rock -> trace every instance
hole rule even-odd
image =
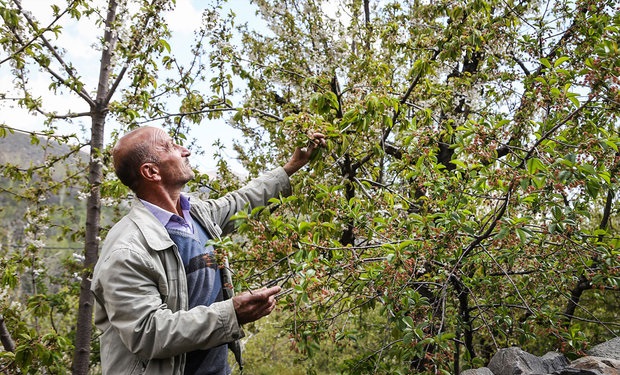
[[[592,370],[580,369],[571,368],[567,368],[565,369],[564,369],[559,372],[554,373],[554,375],[601,375],[601,373],[597,371]]]
[[[620,360],[620,337],[617,337],[605,342],[597,345],[591,348],[588,352],[589,356],[593,356],[611,358],[611,359]]]
[[[483,368],[473,369],[469,369],[464,371],[459,374],[461,375],[494,375],[492,371],[489,368],[485,367],[481,367]]]
[[[607,358],[591,356],[586,356],[572,361],[568,367],[557,373],[560,375],[620,375],[620,361],[618,360]]]
[[[528,353],[517,347],[510,347],[512,348],[501,349],[492,357],[488,365],[488,367],[494,375],[533,375],[546,374],[548,373],[541,358]]]
[[[545,369],[546,373],[550,374],[557,371],[562,369],[568,366],[570,362],[563,354],[556,352],[549,352],[541,357],[542,362]]]
[[[487,367],[476,369],[471,369],[461,372],[461,375],[620,375],[620,337],[592,347],[588,352],[588,356],[577,359],[571,362],[562,354],[557,352],[549,352],[540,357],[528,353],[517,347],[501,349],[492,357]]]

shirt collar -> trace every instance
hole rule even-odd
[[[183,217],[162,208],[147,201],[140,199],[145,206],[161,223],[165,227],[171,229],[179,229],[193,233],[193,221],[190,214],[190,198],[182,194],[180,196],[180,205],[183,215]]]

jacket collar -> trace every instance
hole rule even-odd
[[[131,209],[128,214],[128,218],[134,222],[142,233],[149,247],[156,251],[164,250],[174,246],[174,242],[170,238],[166,229],[161,223],[145,206],[138,198],[134,198]]]

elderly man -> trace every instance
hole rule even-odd
[[[297,148],[286,164],[252,181],[244,187],[217,199],[202,200],[182,194],[185,184],[195,177],[189,162],[190,151],[176,143],[164,130],[153,127],[142,127],[123,136],[113,149],[114,168],[119,179],[133,191],[137,197],[128,213],[108,233],[93,275],[92,289],[96,300],[95,323],[100,330],[101,360],[103,374],[230,374],[227,359],[227,343],[237,340],[243,336],[241,325],[269,315],[276,305],[275,296],[281,289],[277,287],[241,294],[227,300],[223,298],[220,270],[208,241],[232,231],[231,217],[240,210],[265,205],[270,198],[290,194],[289,176],[307,164],[314,148],[325,144],[324,135],[316,133],[307,148]]]

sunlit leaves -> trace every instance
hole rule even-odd
[[[612,38],[597,42],[609,20],[604,12],[579,14],[559,2],[552,12],[564,21],[553,24],[526,3],[510,10],[497,2],[477,1],[466,4],[427,3],[408,8],[397,2],[371,9],[372,27],[367,27],[362,7],[346,9],[351,16],[350,26],[326,39],[330,45],[349,45],[338,60],[326,59],[319,48],[301,55],[300,40],[317,47],[305,30],[324,30],[325,24],[312,22],[287,3],[260,2],[260,7],[276,37],[269,39],[269,48],[257,48],[267,39],[246,33],[246,42],[256,60],[246,59],[257,73],[249,75],[249,102],[262,104],[285,114],[283,123],[258,122],[277,144],[286,145],[281,135],[301,146],[308,128],[327,133],[329,146],[313,164],[314,170],[297,177],[298,200],[280,208],[299,217],[286,227],[299,237],[299,247],[290,254],[295,263],[313,270],[315,279],[303,288],[313,308],[299,299],[304,314],[296,315],[296,325],[304,318],[318,333],[316,317],[330,327],[329,313],[338,307],[348,312],[353,298],[383,307],[392,319],[394,338],[404,339],[409,346],[390,345],[385,349],[396,357],[422,362],[430,356],[427,344],[445,348],[434,329],[447,321],[421,305],[395,297],[410,290],[423,291],[429,304],[454,303],[448,315],[457,316],[460,302],[443,296],[462,284],[476,318],[452,321],[447,338],[477,323],[499,327],[493,338],[501,345],[530,337],[550,327],[532,318],[519,325],[521,310],[506,306],[538,305],[537,297],[555,304],[539,314],[553,320],[565,301],[557,290],[573,286],[573,277],[584,269],[576,265],[593,255],[586,232],[595,225],[607,191],[614,186],[615,155],[618,145],[614,115],[608,116],[605,103],[595,100],[584,107],[585,101],[604,91],[599,71],[602,62],[589,56],[597,50],[610,56],[615,53]],[[521,297],[549,267],[567,272],[553,288],[540,281],[532,295]],[[522,33],[523,22],[540,27],[541,36],[557,26],[557,36],[546,38]],[[276,99],[261,92],[267,88],[283,94]],[[267,67],[252,61],[280,61]],[[498,306],[492,312],[475,306]],[[611,246],[609,233],[603,247]],[[330,228],[322,226],[322,219],[330,222]]]
[[[123,61],[110,78],[124,71],[132,85],[108,107],[111,116],[132,127],[155,117],[182,134],[188,126],[224,116],[246,137],[238,144],[239,159],[252,176],[284,162],[294,146],[307,147],[311,131],[325,133],[328,146],[313,157],[311,164],[292,177],[294,195],[234,216],[239,235],[217,245],[231,255],[238,291],[274,283],[293,290],[278,302],[288,313],[285,326],[301,352],[318,355],[334,342],[354,341],[372,330],[373,347],[364,347],[346,366],[351,372],[440,373],[452,370],[457,346],[467,367],[484,363],[488,344],[548,350],[563,339],[565,352],[583,349],[585,331],[594,339],[603,338],[596,324],[576,324],[565,314],[568,298],[580,277],[585,276],[598,290],[585,290],[593,296],[586,309],[577,310],[590,322],[614,320],[609,296],[618,286],[618,247],[615,191],[618,168],[618,13],[593,1],[588,6],[557,1],[544,8],[535,3],[510,4],[478,0],[469,2],[372,3],[368,15],[360,2],[320,2],[257,1],[261,22],[241,25],[216,6],[206,10],[204,27],[197,35],[192,66],[183,66],[172,54],[164,21],[158,17],[161,8],[145,8],[135,15],[136,27],[115,29],[124,34],[117,49]],[[193,188],[214,188],[214,197],[240,185],[224,157],[223,145],[215,141],[219,178],[201,175]],[[53,67],[53,60],[41,54],[38,40],[14,56],[14,67],[22,69],[31,55],[44,67]],[[76,78],[49,81],[50,90],[88,90]],[[101,186],[105,197],[121,198],[128,191],[108,178]],[[2,281],[9,285],[18,284],[21,270],[8,261]],[[25,95],[19,103],[33,112],[43,107],[38,95]],[[57,301],[33,297],[31,307],[47,311]],[[21,20],[2,8],[5,25],[18,27]],[[9,166],[3,170],[9,177],[23,175],[19,169]],[[161,81],[161,67],[179,76]],[[82,18],[91,10],[74,8],[70,15]],[[153,16],[149,33],[140,21]],[[33,358],[24,346],[23,359]],[[172,97],[176,110],[165,106]],[[246,90],[237,97],[235,89]]]
[[[337,96],[333,92],[329,91],[323,94],[316,94],[311,97],[309,104],[309,109],[315,112],[320,115],[324,115],[328,114],[333,111],[337,111],[339,109],[339,105]]]
[[[2,3],[0,8],[0,15],[2,18],[4,22],[7,27],[16,27],[18,26],[21,19],[19,15],[19,12],[15,9],[6,7],[4,3]]]
[[[31,371],[62,373],[82,367],[76,363],[71,364],[74,337],[86,337],[78,351],[83,354],[81,364],[88,368],[90,359],[87,353],[91,343],[88,335],[74,332],[79,288],[75,288],[76,282],[83,281],[82,293],[90,295],[84,264],[91,268],[96,260],[99,241],[105,234],[112,217],[127,207],[119,202],[128,192],[119,182],[104,178],[110,160],[103,144],[107,118],[131,127],[157,116],[181,131],[184,125],[172,122],[179,111],[168,104],[173,102],[189,115],[183,119],[200,123],[206,106],[216,107],[227,101],[214,100],[205,105],[200,95],[185,95],[197,91],[189,88],[200,74],[184,68],[173,58],[164,12],[172,9],[174,2],[165,1],[142,4],[112,2],[108,4],[79,0],[28,11],[29,4],[0,2],[0,15],[3,19],[0,36],[4,54],[0,60],[12,72],[15,94],[11,94],[9,109],[16,105],[39,117],[45,128],[31,138],[35,151],[43,150],[44,157],[13,161],[2,166],[3,191],[12,194],[16,207],[4,207],[4,215],[18,217],[2,235],[3,242],[11,245],[1,250],[2,282],[7,292],[0,301],[3,315],[7,320],[18,347],[14,355],[3,356],[1,368],[27,373]],[[91,35],[81,31],[92,26],[98,27],[101,38],[84,42],[94,47],[92,51],[74,51],[75,45],[62,45],[61,33],[80,29],[79,36]],[[72,63],[73,52],[98,54],[97,63],[87,72]],[[84,324],[77,323],[77,329],[89,334],[91,330],[90,304],[82,304]],[[78,256],[84,246],[85,231],[91,237],[85,256],[74,262],[66,261],[72,255],[65,250],[74,250]],[[93,157],[87,167],[80,149],[85,145],[90,146]],[[160,75],[160,64],[175,69],[176,77]],[[79,199],[87,199],[92,218],[84,224],[85,209]],[[54,139],[73,144],[58,151],[52,144]],[[74,127],[85,138],[66,136]],[[82,99],[82,104],[67,110],[75,98]],[[101,206],[110,215],[99,222]],[[53,252],[48,249],[55,246],[66,253]],[[94,71],[99,77],[83,78]],[[21,310],[23,315],[11,315],[11,311]],[[87,126],[89,116],[93,122],[92,130]],[[50,100],[50,95],[57,95],[60,100]],[[85,118],[73,123],[75,117]],[[0,98],[7,103],[7,95]],[[21,123],[7,126],[21,127]]]

